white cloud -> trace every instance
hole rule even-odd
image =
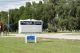
[[[4,10],[2,11],[8,11],[10,9],[18,8],[23,5],[26,5],[24,4],[28,1],[24,0],[13,0],[9,1],[11,0],[3,1],[5,0],[2,1],[0,0],[0,11]]]
[[[8,11],[10,9],[19,8],[21,6],[25,5],[26,2],[32,2],[33,1],[38,2],[43,0],[0,0],[0,11]]]

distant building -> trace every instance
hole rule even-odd
[[[4,23],[0,22],[0,32],[4,31],[3,30],[3,24]]]

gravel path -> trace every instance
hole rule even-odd
[[[45,38],[52,38],[65,39],[73,39],[80,40],[80,35],[78,34],[79,35],[74,34],[76,35],[72,35],[72,33],[52,33],[50,34],[34,34],[38,37]],[[25,34],[8,34],[12,36],[0,36],[3,37],[25,37]]]

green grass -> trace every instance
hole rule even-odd
[[[0,53],[80,53],[80,41],[78,40],[65,40],[61,39],[63,40],[57,39],[52,39],[44,40],[40,38],[39,38],[37,43],[29,43],[25,44],[24,39],[25,38],[4,38],[0,37]]]

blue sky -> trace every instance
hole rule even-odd
[[[25,5],[26,2],[30,2],[34,1],[38,2],[40,0],[0,0],[0,11],[4,10],[2,11],[8,11],[10,9],[19,8],[21,6]]]

